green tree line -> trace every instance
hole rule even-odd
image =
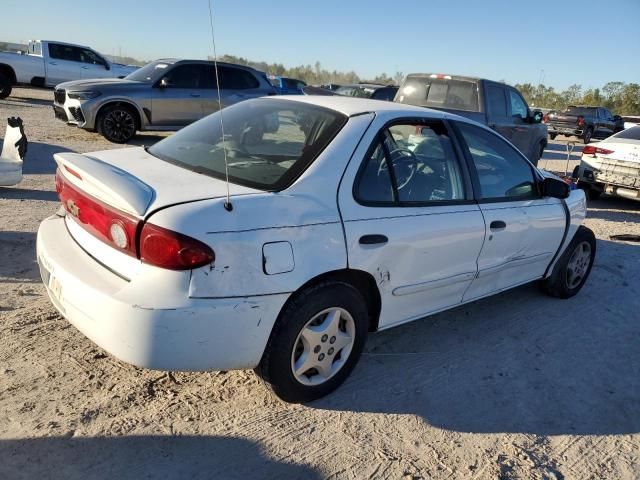
[[[583,105],[602,106],[608,108],[612,113],[620,115],[640,115],[640,83],[607,82],[602,88],[591,88],[584,90],[581,85],[577,84],[572,85],[563,91],[557,91],[553,88],[540,84],[536,86],[528,83],[515,85],[532,107],[537,108],[563,109],[570,105]]]

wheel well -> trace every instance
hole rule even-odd
[[[0,74],[4,74],[7,78],[8,77],[12,84],[16,84],[17,82],[16,76],[14,71],[12,67],[8,65],[4,64],[0,64]]]
[[[100,107],[96,115],[96,124],[105,109],[112,106],[123,106],[127,107],[134,113],[136,124],[136,130],[139,130],[141,127],[141,117],[139,112],[136,106],[129,102],[123,101],[112,101]]]
[[[369,332],[377,331],[381,309],[381,296],[374,277],[369,273],[364,271],[352,269],[342,269],[324,273],[308,281],[297,290],[290,298],[287,303],[299,293],[310,287],[322,282],[333,281],[343,282],[349,284],[358,290],[366,301],[369,314]]]

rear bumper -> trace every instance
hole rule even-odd
[[[136,283],[145,284],[139,279],[125,280],[106,269],[81,249],[69,233],[62,217],[53,216],[43,221],[38,231],[37,244],[37,257],[48,294],[57,310],[82,333],[106,351],[123,361],[140,367],[162,370],[187,371],[242,369],[255,367],[259,362],[274,323],[289,294],[237,298],[193,299],[187,297],[173,307],[155,308],[151,305],[141,305],[135,301]]]
[[[547,124],[548,128],[548,132],[551,134],[557,134],[577,136],[582,136],[584,132],[584,129],[580,127],[554,125],[552,124]]]

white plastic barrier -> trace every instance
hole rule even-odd
[[[27,139],[24,131],[22,119],[18,117],[9,118],[4,139],[2,151],[0,155],[0,186],[9,186],[18,184],[22,179],[23,160],[27,151]]]

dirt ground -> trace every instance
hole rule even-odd
[[[11,98],[0,101],[0,123],[13,114],[23,117],[30,142],[23,183],[14,188],[0,188],[0,479],[250,478],[323,479],[640,479],[640,245],[610,240],[613,233],[640,233],[640,203],[608,197],[590,203],[587,224],[599,238],[595,267],[582,293],[570,300],[551,299],[529,285],[370,337],[364,355],[349,380],[331,396],[303,407],[284,404],[268,394],[251,371],[170,374],[139,369],[115,360],[70,326],[52,307],[41,284],[35,259],[35,237],[39,222],[57,209],[52,153],[67,150],[83,152],[116,147],[95,134],[68,127],[53,118],[50,91],[19,89]],[[564,170],[564,144],[554,141],[540,165]],[[135,143],[151,145],[162,136],[142,134]]]

